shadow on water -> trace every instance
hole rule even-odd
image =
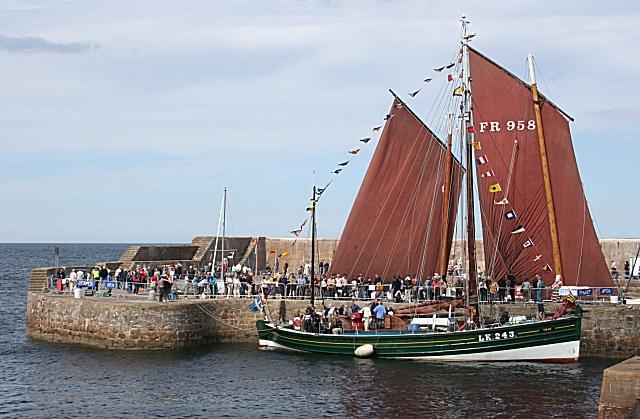
[[[583,359],[580,363],[563,365],[522,363],[436,363],[374,359],[363,359],[259,350],[255,344],[208,346],[190,350],[120,352],[39,342],[24,337],[26,286],[31,268],[50,264],[52,245],[0,245],[0,280],[0,315],[3,320],[3,338],[0,343],[0,416],[55,417],[312,417],[324,416],[355,417],[527,417],[596,417],[602,370],[617,361],[604,359]],[[62,245],[63,264],[88,263],[98,260],[117,259],[128,245]],[[64,255],[80,255],[76,261]]]

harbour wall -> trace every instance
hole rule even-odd
[[[257,342],[255,322],[261,316],[251,312],[247,309],[250,299],[183,300],[162,304],[157,302],[99,297],[75,299],[68,296],[29,292],[27,312],[27,334],[35,339],[113,349],[144,349],[181,348],[221,342]],[[585,356],[626,357],[640,354],[640,306],[618,305],[586,305],[583,319],[581,355]],[[269,300],[268,308],[272,318],[292,318],[309,303],[303,300],[276,300]],[[485,315],[497,318],[502,310],[508,310],[511,315],[534,315],[537,308],[532,304],[495,306],[485,311]],[[557,304],[547,304],[547,310],[551,312],[556,309]]]

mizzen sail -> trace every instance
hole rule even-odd
[[[495,279],[510,273],[520,280],[529,279],[539,273],[548,284],[554,279],[550,229],[531,92],[529,86],[475,50],[470,49],[469,55],[474,117],[476,163],[484,242],[486,274]],[[565,285],[611,286],[612,282],[597,237],[581,183],[571,139],[568,116],[545,98],[541,96],[541,110],[559,241]]]
[[[417,275],[421,277],[432,275],[439,270],[441,227],[446,146],[420,120],[406,105],[396,97],[393,102],[386,125],[353,206],[331,264],[331,273],[345,274],[349,277],[360,275],[372,277],[379,275],[388,283],[393,275]],[[457,159],[453,164],[449,218],[454,221],[460,187],[461,167]],[[450,244],[453,233],[454,222],[450,222],[447,235]]]

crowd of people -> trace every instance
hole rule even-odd
[[[219,266],[212,272],[211,265],[200,267],[191,265],[185,268],[180,263],[159,265],[139,265],[131,268],[119,267],[113,271],[105,265],[99,265],[86,270],[72,268],[68,273],[63,267],[54,275],[62,284],[62,290],[72,291],[79,284],[84,287],[95,289],[103,289],[110,293],[112,289],[122,289],[135,295],[144,290],[154,290],[159,301],[174,299],[179,291],[182,296],[211,297],[246,297],[260,294],[269,297],[306,299],[311,295],[310,265],[306,263],[295,270],[286,262],[280,266],[276,262],[277,270],[268,266],[261,276],[255,276],[251,269],[239,264],[222,267],[225,273],[221,280]],[[465,297],[466,293],[464,280],[455,266],[449,268],[448,277],[435,274],[424,279],[414,276],[393,276],[389,281],[377,274],[373,276],[359,275],[350,278],[345,274],[330,274],[329,262],[321,261],[313,284],[316,297],[324,299],[345,299],[374,300],[381,299],[398,302],[422,302]],[[519,288],[518,300],[541,302],[545,296],[545,284],[538,274],[531,280],[525,279],[518,288],[515,277],[508,275],[496,281],[480,273],[478,281],[479,303],[514,303]],[[552,287],[554,294],[563,284],[556,281]]]
[[[303,314],[299,313],[291,322],[292,326],[295,330],[301,330],[313,333],[340,333],[343,329],[343,319],[347,318],[352,321],[351,326],[351,330],[380,330],[384,329],[385,319],[387,315],[393,315],[393,310],[385,306],[383,301],[379,299],[374,300],[369,304],[365,304],[361,308],[353,298],[350,305],[342,304],[338,307],[328,306],[323,303],[323,308],[319,312],[312,304],[308,304]],[[288,319],[281,318],[281,322]]]

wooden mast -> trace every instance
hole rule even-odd
[[[540,107],[540,101],[537,86],[533,61],[533,57],[530,53],[528,56],[528,64],[531,83],[531,88],[536,124],[539,148],[544,182],[548,216],[549,221],[555,274],[562,277],[562,267],[556,220],[555,214],[555,210],[549,171],[544,133]]]
[[[221,252],[221,272],[220,279],[224,288],[225,276],[224,278],[225,269],[224,258],[225,246],[226,224],[226,207],[227,193],[227,189],[225,186],[223,196],[223,205],[222,228]]]
[[[474,200],[473,188],[474,184],[474,173],[472,137],[467,127],[472,126],[471,88],[470,83],[471,79],[469,62],[468,41],[475,35],[467,31],[467,26],[468,22],[463,15],[462,21],[463,31],[462,37],[464,84],[463,83],[464,92],[462,122],[462,135],[465,136],[466,152],[466,176],[467,230],[468,273],[467,290],[467,305],[469,301],[470,294],[476,295],[477,291],[477,273],[476,254],[475,231]]]
[[[311,211],[311,254],[310,281],[310,302],[311,306],[314,306],[315,282],[314,284],[315,272],[315,251],[316,221],[315,217],[316,211],[316,185],[313,188]]]
[[[452,134],[453,116],[451,111],[448,116],[447,154],[446,156],[444,181],[442,219],[441,246],[440,271],[443,278],[446,278],[448,267],[448,256],[449,250],[448,245],[449,215],[449,211],[451,196],[451,184],[453,157],[452,150]]]

